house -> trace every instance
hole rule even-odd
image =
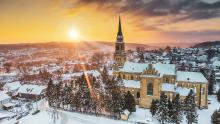
[[[21,86],[21,85],[20,81],[16,81],[11,83],[6,83],[3,87],[4,91],[5,91],[13,96],[14,95],[15,95],[17,91]]]
[[[11,100],[11,98],[4,92],[0,91],[0,109],[2,109],[4,105],[5,104],[9,103]]]
[[[130,113],[127,109],[125,110],[124,110],[120,116],[121,116],[121,120],[127,121],[129,117]]]
[[[32,85],[26,84],[24,85],[23,85],[19,88],[17,92],[19,97],[29,99],[36,99],[38,100],[44,97],[45,96],[45,92],[46,88],[45,86],[36,85]]]

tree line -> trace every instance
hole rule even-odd
[[[104,68],[102,72],[100,77],[95,77],[91,75],[84,74],[80,77],[79,77],[68,84],[62,84],[62,82],[55,83],[51,80],[49,81],[48,86],[46,90],[46,96],[50,106],[53,107],[57,107],[66,110],[75,111],[84,113],[88,113],[98,115],[102,114],[110,116],[110,117],[119,118],[121,113],[122,112],[126,109],[130,111],[131,112],[135,111],[135,100],[133,96],[130,92],[123,92],[121,86],[122,88],[123,83],[121,79],[117,78],[109,77],[108,73],[106,68]]]
[[[164,92],[161,93],[160,100],[152,100],[150,111],[153,117],[156,117],[158,121],[162,124],[171,123],[180,124],[183,120],[184,114],[188,124],[197,123],[198,123],[197,120],[198,115],[197,112],[197,106],[195,102],[195,95],[192,89],[189,93],[185,98],[186,99],[182,100],[181,101],[180,96],[178,93],[172,101],[166,96]]]

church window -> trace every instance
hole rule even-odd
[[[169,78],[166,78],[166,83],[169,83]]]
[[[131,75],[131,80],[133,80],[133,75]]]
[[[123,79],[125,79],[125,75],[123,75]]]
[[[140,98],[140,92],[137,92],[137,93],[136,97],[139,98]]]
[[[205,87],[203,87],[202,90],[202,95],[205,95]]]
[[[119,50],[119,46],[117,44],[116,46],[116,50]]]
[[[151,82],[150,81],[147,85],[147,95],[153,95],[153,83]]]

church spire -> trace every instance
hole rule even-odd
[[[122,35],[121,20],[120,15],[119,16],[119,24],[118,31],[118,35]]]

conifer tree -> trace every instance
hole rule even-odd
[[[217,99],[219,103],[220,101],[220,88],[217,93]]]
[[[162,92],[160,98],[158,109],[157,116],[158,121],[162,124],[168,123],[169,121],[169,112],[168,105],[168,101],[167,97],[164,92]]]
[[[140,57],[139,62],[140,63],[144,63],[145,62],[145,58],[143,52],[141,52],[139,56],[140,56],[139,59]]]
[[[208,92],[211,96],[213,93],[213,89],[214,91],[213,87],[214,88],[215,76],[214,70],[212,70],[209,78],[208,91]]]
[[[219,110],[215,110],[211,117],[211,123],[214,124],[220,124],[220,108]]]
[[[154,116],[155,116],[157,112],[158,108],[158,104],[159,102],[160,101],[156,100],[153,99],[151,103],[150,111],[153,117]]]
[[[54,98],[52,94],[54,93],[54,85],[52,80],[50,78],[50,82],[49,80],[48,85],[46,89],[46,96],[48,100],[50,106],[52,106],[53,102],[54,102]]]
[[[129,90],[125,96],[125,109],[126,109],[130,112],[135,112],[136,110],[136,106],[134,97],[130,92]]]
[[[182,108],[182,104],[180,99],[180,95],[178,93],[173,100],[172,103],[172,108],[171,112],[172,112],[170,117],[171,119],[171,123],[179,124],[182,122],[183,118],[182,115],[183,117]]]
[[[190,90],[190,91],[187,97],[185,98],[184,103],[184,109],[186,117],[188,124],[197,123],[197,116],[198,118],[197,110],[197,106],[195,102],[195,96],[193,90]]]

